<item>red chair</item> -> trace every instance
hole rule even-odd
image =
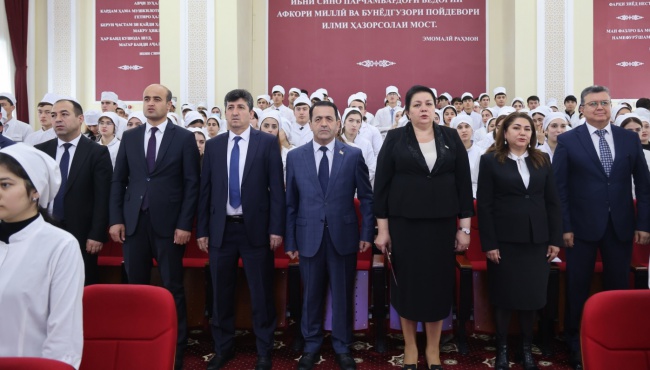
[[[177,316],[173,297],[166,289],[147,285],[119,285],[105,284],[85,287],[83,301],[84,329],[84,346],[80,370],[108,370],[119,369],[123,370],[150,369],[173,369],[177,337]]]
[[[650,292],[641,290],[619,290],[598,293],[589,298],[584,307],[581,328],[581,340],[583,363],[584,368],[589,370],[610,369],[650,369],[650,319],[647,314],[650,310]]]
[[[0,357],[0,370],[41,370],[45,369],[50,370],[73,370],[74,368],[68,364],[55,360],[42,358],[20,357]]]
[[[633,247],[631,266],[634,279],[634,289],[648,289],[648,270],[650,254],[650,245],[641,245],[635,243]]]

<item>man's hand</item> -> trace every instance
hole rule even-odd
[[[198,248],[202,251],[206,253],[208,253],[209,239],[208,237],[202,237],[197,239]]]
[[[273,251],[282,244],[282,240],[283,240],[282,236],[270,234],[270,249]]]
[[[574,235],[572,232],[568,232],[563,234],[563,239],[566,247],[568,248],[572,248],[574,245]]]
[[[559,247],[551,245],[549,245],[547,251],[548,263],[552,262],[552,260],[556,258],[560,250]]]
[[[297,251],[289,251],[285,253],[289,256],[289,257],[292,261],[293,260],[299,257],[299,252]]]
[[[89,239],[88,238],[86,245],[86,251],[91,254],[95,254],[100,252],[103,246],[103,243]]]
[[[635,235],[634,242],[638,244],[645,245],[650,244],[650,233],[642,231],[635,231]]]
[[[501,259],[499,249],[495,249],[487,252],[486,253],[487,258],[492,262],[496,264],[499,264],[499,260]]]
[[[187,244],[191,236],[191,232],[179,229],[175,229],[174,238],[174,243],[179,245],[183,245]]]
[[[109,229],[109,234],[114,242],[124,243],[125,239],[125,225],[123,224],[114,224],[116,225],[112,225]]]
[[[371,243],[369,242],[364,241],[360,241],[359,244],[359,250],[362,254],[363,253],[371,247]]]

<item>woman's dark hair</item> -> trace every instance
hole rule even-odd
[[[639,119],[635,117],[629,117],[621,122],[620,127],[623,128],[629,124],[632,123],[636,123],[640,125],[643,129],[643,124],[640,119]]]
[[[646,98],[641,98],[637,100],[636,104],[636,108],[642,108],[649,109],[650,111],[650,99]]]
[[[37,191],[31,180],[22,166],[16,159],[9,155],[0,152],[0,166],[4,166],[10,172],[15,175],[24,180],[25,183],[26,193],[28,197],[31,197],[31,191]],[[48,213],[47,209],[42,207],[37,204],[37,210],[41,215],[45,221],[58,227],[60,226]]]
[[[495,152],[495,157],[500,163],[504,163],[510,151],[509,146],[506,142],[505,137],[505,133],[508,129],[518,118],[522,118],[529,122],[531,129],[531,134],[530,143],[537,143],[536,131],[531,117],[527,113],[517,112],[506,115],[500,127],[494,131],[498,131],[495,138],[495,144],[488,149],[487,152]],[[547,158],[540,150],[536,149],[533,145],[529,144],[527,151],[532,163],[535,168],[539,168],[547,164]]]
[[[435,103],[436,99],[436,98],[430,88],[422,85],[413,85],[407,92],[405,96],[405,114],[410,108],[411,102],[414,95],[421,92],[424,92],[432,96],[431,97]]]

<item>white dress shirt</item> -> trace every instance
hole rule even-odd
[[[324,153],[320,149],[321,145],[313,141],[313,148],[315,157],[316,171],[318,175],[321,161]],[[330,175],[331,173],[335,143],[335,139],[332,139],[326,146],[328,150],[327,150],[326,154],[328,159],[329,169]]]
[[[72,146],[68,150],[69,154],[68,175],[71,168],[75,152],[81,137],[81,134],[69,142]],[[58,140],[56,156],[56,160],[57,164],[60,164],[61,159],[65,151],[64,145],[66,142],[60,139],[56,139]]]
[[[234,139],[236,136],[240,136],[241,138],[238,143],[239,151],[239,175],[240,193],[243,175],[246,159],[248,146],[250,141],[251,127],[249,126],[241,135],[237,135],[231,131],[228,132],[229,138],[228,136],[227,156],[226,160],[227,166],[227,172],[230,176],[230,163],[231,153],[235,143]],[[234,209],[230,204],[229,193],[228,191],[228,198],[226,204],[226,215],[240,215],[244,213],[241,205]]]
[[[3,124],[3,130],[2,135],[16,142],[24,142],[28,135],[34,132],[33,128],[28,124],[24,122],[18,120],[13,116],[12,119],[8,121]]]
[[[391,129],[394,123],[394,116],[398,107],[396,105],[395,107],[385,106],[377,111],[375,115],[374,119],[371,124],[378,129],[380,133],[385,134],[390,129]],[[393,116],[391,119],[391,109],[393,109]]]
[[[157,126],[158,130],[156,132],[156,154],[155,158],[158,158],[158,154],[162,140],[168,121],[165,121]],[[146,122],[145,127],[144,144],[143,142],[144,148],[145,158],[146,158],[148,147],[148,143],[151,136],[151,128],[154,127],[150,123]]]
[[[530,173],[525,160],[528,156],[527,150],[523,155],[517,156],[511,152],[508,155],[508,157],[516,162],[519,173],[526,188],[528,188],[530,179]]]
[[[434,139],[429,142],[425,143],[419,143],[420,149],[425,159],[425,160],[430,172],[434,166],[437,159],[436,143]]]
[[[46,222],[40,216],[27,226],[9,237],[9,244],[0,241],[0,357],[41,357],[62,361],[78,369],[81,361],[83,342],[82,298],[84,279],[84,267],[78,242],[71,234]]]
[[[596,132],[598,129],[587,122],[587,128],[597,153],[600,159],[601,158],[600,147],[599,148],[600,136]],[[615,159],[615,152],[613,136],[612,137],[611,123],[609,123],[603,128],[608,132],[604,136],[606,141],[609,146],[612,156],[612,161],[616,160]]]

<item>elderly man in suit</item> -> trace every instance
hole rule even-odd
[[[200,174],[199,153],[193,133],[175,125],[166,116],[171,103],[172,93],[164,86],[155,84],[147,87],[143,94],[143,107],[147,123],[124,133],[116,160],[110,195],[110,235],[114,241],[124,243],[123,249],[125,266],[129,283],[136,284],[149,284],[153,257],[157,261],[164,287],[170,291],[174,298],[178,317],[178,333],[175,369],[181,369],[184,351],[187,344],[187,312],[183,281],[183,267],[182,260],[186,244],[190,239],[198,198]]]
[[[291,258],[300,257],[300,270],[304,288],[301,330],[305,340],[304,352],[298,364],[298,369],[311,369],[319,359],[319,352],[323,339],[322,325],[323,317],[323,305],[328,279],[331,287],[333,320],[332,341],[337,361],[342,370],[356,369],[355,362],[348,350],[352,338],[354,289],[357,252],[369,249],[374,233],[373,199],[368,170],[360,149],[349,146],[335,139],[340,129],[341,123],[336,106],[330,102],[316,102],[310,109],[310,125],[314,135],[314,140],[288,153],[287,161],[286,194],[287,202],[287,227],[285,249]],[[354,204],[355,192],[360,202],[362,224],[360,233]]]
[[[57,137],[35,146],[56,160],[61,171],[62,181],[61,187],[52,204],[52,215],[60,222],[62,227],[76,238],[80,245],[85,268],[85,285],[98,283],[98,254],[107,238],[106,230],[108,226],[108,201],[112,172],[112,166],[108,150],[87,138],[81,134],[81,127],[84,120],[83,111],[79,103],[71,99],[62,99],[55,103],[51,112]]]
[[[605,290],[629,288],[629,273],[633,243],[647,244],[650,240],[650,175],[638,135],[610,124],[611,100],[608,88],[601,86],[592,86],[582,90],[581,99],[586,123],[558,137],[558,144],[554,155],[553,164],[563,215],[563,236],[566,247],[567,277],[567,298],[565,332],[571,355],[571,361],[574,368],[582,368],[580,358],[579,328],[583,306],[588,296],[597,253],[600,249],[603,265],[603,281]],[[636,217],[632,192],[632,178],[634,182],[637,201]]]
[[[256,370],[270,370],[272,366],[271,357],[276,319],[273,292],[274,250],[281,245],[285,224],[285,207],[283,173],[283,165],[277,137],[254,129],[249,125],[253,114],[253,98],[247,90],[238,89],[229,92],[225,98],[225,111],[229,126],[229,134],[215,137],[206,143],[201,178],[201,202],[198,212],[197,235],[199,248],[209,254],[214,294],[214,308],[212,327],[216,356],[208,363],[208,370],[220,369],[234,357],[235,312],[234,307],[236,280],[239,256],[241,258],[251,294],[254,331],[257,338],[257,357]]]

